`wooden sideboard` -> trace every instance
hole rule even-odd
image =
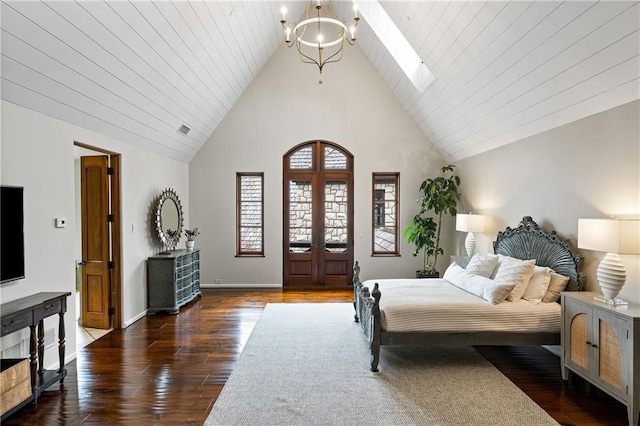
[[[198,249],[192,250],[176,250],[149,257],[147,263],[148,314],[155,314],[159,312],[166,312],[177,315],[180,307],[202,294],[200,288],[200,253]]]
[[[57,381],[62,384],[67,373],[65,366],[65,341],[66,337],[64,319],[64,314],[67,310],[67,298],[72,294],[68,292],[42,292],[30,296],[4,303],[0,306],[1,320],[1,332],[0,337],[13,333],[28,327],[30,328],[30,369],[32,393],[30,397],[15,407],[3,414],[1,419],[4,419],[30,402],[35,401],[42,392]],[[58,342],[59,370],[45,370],[44,365],[44,318],[59,314]]]

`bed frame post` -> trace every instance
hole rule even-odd
[[[371,313],[372,325],[372,335],[370,339],[371,359],[371,372],[379,372],[378,368],[380,352],[381,338],[381,324],[379,303],[381,296],[379,289],[378,283],[375,283],[372,293],[373,299]]]
[[[369,288],[362,284],[359,277],[360,269],[358,262],[355,262],[353,279],[354,295],[355,322],[361,323],[364,334],[369,344],[371,352],[371,372],[377,372],[379,360],[381,341],[381,314],[379,304],[381,296],[378,283],[375,283],[373,289],[370,294]]]
[[[356,261],[353,270],[353,276],[352,280],[354,289],[354,301],[353,303],[355,312],[354,317],[355,322],[358,323],[359,321],[359,313],[360,311],[359,304],[360,306],[358,294],[361,289],[362,285],[359,278],[360,268],[358,261]]]

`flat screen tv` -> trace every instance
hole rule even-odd
[[[24,187],[8,186],[2,185],[0,188],[0,282],[2,283],[21,279],[25,277],[25,256],[24,233],[23,198]]]

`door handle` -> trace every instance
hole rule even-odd
[[[313,233],[315,234],[312,234],[311,248],[312,247],[314,247],[314,249],[317,245],[317,234]]]
[[[80,266],[84,266],[87,265],[87,261],[80,261],[82,262],[78,262],[79,267]]]

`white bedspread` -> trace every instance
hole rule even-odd
[[[404,332],[413,331],[501,331],[534,332],[560,332],[561,320],[561,306],[557,303],[545,303],[533,304],[525,300],[514,302],[507,301],[494,305],[479,297],[465,291],[442,279],[379,279],[362,282],[372,291],[374,283],[378,283],[381,293],[380,307],[381,311],[381,326],[383,331]]]

